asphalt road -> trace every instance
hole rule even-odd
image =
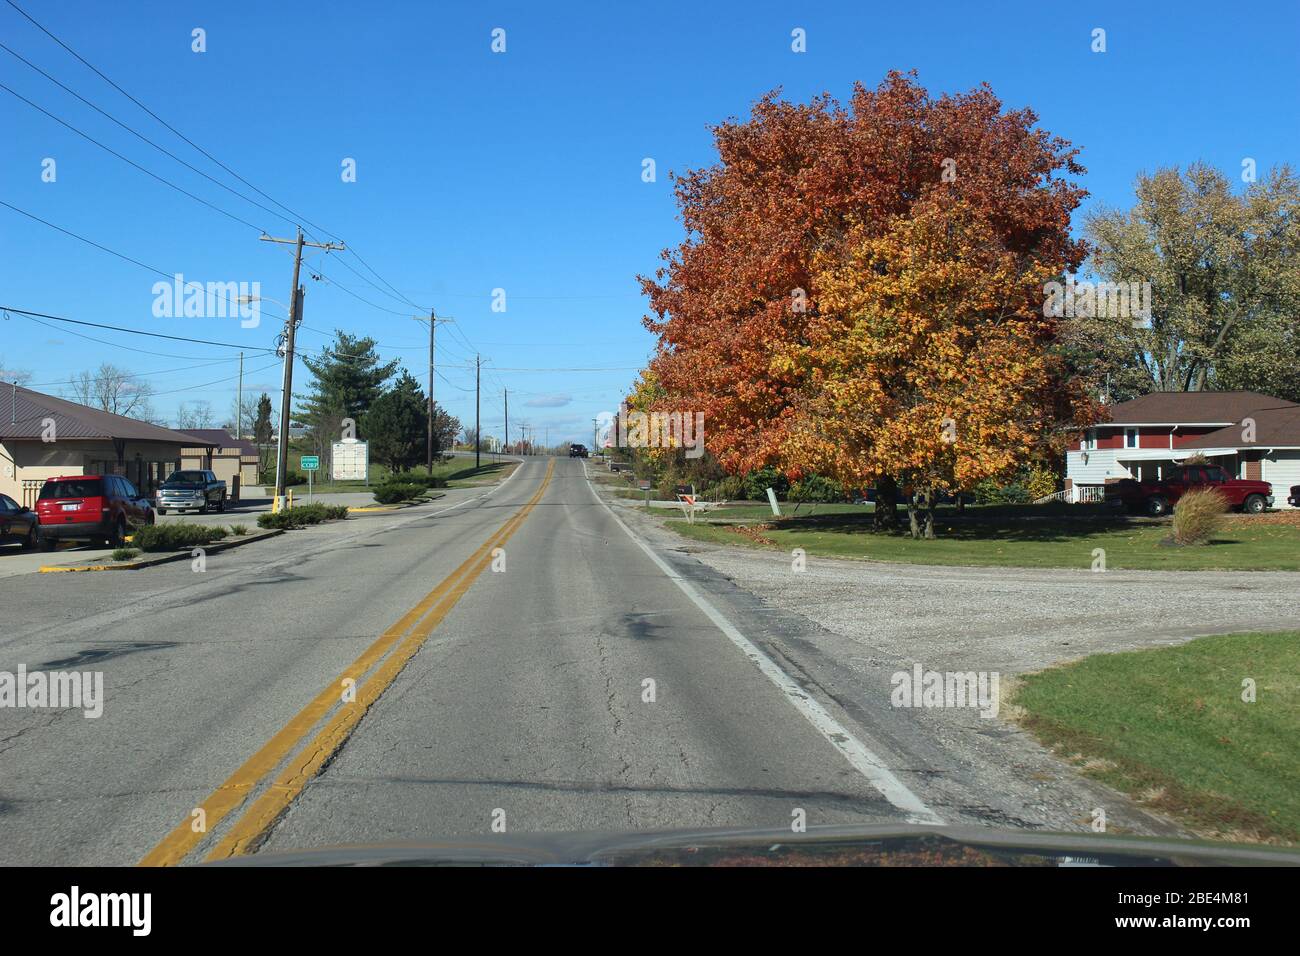
[[[0,670],[95,670],[104,673],[104,713],[0,708],[0,859],[8,863],[192,862],[216,854],[377,841],[549,830],[635,830],[700,826],[787,826],[801,812],[811,824],[925,818],[930,811],[883,765],[836,705],[804,695],[786,672],[695,603],[598,500],[575,460],[529,459],[500,487],[458,490],[422,508],[364,516],[210,557],[202,574],[182,562],[135,573],[16,576],[5,581],[6,629],[0,641]],[[346,701],[340,675],[353,675],[358,702]]]
[[[505,834],[902,822],[1087,831],[1095,808],[1105,808],[1113,831],[1179,835],[1179,829],[1075,772],[1001,717],[983,718],[971,708],[901,709],[891,705],[890,674],[912,666],[1016,672],[1085,653],[1181,639],[1241,622],[1294,620],[1287,598],[1300,576],[1114,575],[998,569],[929,569],[819,561],[793,574],[786,555],[697,547],[622,502],[602,498],[586,476],[596,463],[531,458],[499,486],[449,490],[445,498],[413,509],[366,514],[209,556],[202,573],[183,561],[135,572],[13,576],[4,580],[0,671],[99,671],[104,681],[103,716],[88,719],[78,710],[0,708],[0,863],[170,864],[351,844],[501,838]],[[1145,604],[1160,607],[1159,627],[1140,630],[1135,615]]]

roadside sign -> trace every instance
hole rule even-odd
[[[303,471],[314,471],[319,470],[319,456],[307,456],[303,455],[300,460],[300,466]]]
[[[345,439],[332,444],[331,478],[336,481],[368,480],[368,443],[353,439]]]
[[[647,491],[651,489],[652,485],[650,481],[646,480],[643,480],[638,483],[639,489],[643,491]]]

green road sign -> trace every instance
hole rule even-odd
[[[319,456],[302,456],[300,462],[301,469],[305,471],[312,471],[319,470]]]

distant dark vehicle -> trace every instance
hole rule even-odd
[[[1213,465],[1187,465],[1171,469],[1163,479],[1141,481],[1126,479],[1106,485],[1104,491],[1105,502],[1113,507],[1142,512],[1154,518],[1169,514],[1182,495],[1191,490],[1201,488],[1215,488],[1227,501],[1229,506],[1247,513],[1258,514],[1274,503],[1271,484],[1263,481],[1229,478],[1223,468]]]
[[[1287,501],[1292,507],[1300,507],[1300,485],[1295,485],[1290,487],[1290,491]]]
[[[214,472],[207,470],[179,470],[172,473],[159,488],[156,495],[157,512],[164,515],[170,510],[183,511],[193,509],[205,514],[211,508],[224,513],[227,491],[225,482],[217,479]]]
[[[43,549],[52,550],[57,540],[80,539],[105,542],[111,547],[121,547],[128,531],[154,523],[155,515],[148,499],[140,495],[132,483],[123,477],[114,475],[84,475],[48,478],[43,486],[36,505],[40,523],[40,539]]]
[[[569,457],[588,458],[588,450],[585,445],[574,443],[570,445],[569,453]]]
[[[0,494],[0,544],[12,542],[20,543],[24,550],[36,548],[39,536],[39,518],[36,512],[18,503],[6,495]]]

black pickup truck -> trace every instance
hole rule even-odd
[[[204,514],[211,509],[224,512],[227,492],[226,483],[216,478],[211,470],[179,470],[172,473],[157,490],[155,508],[159,515],[166,514],[169,510],[182,511],[194,509]]]

